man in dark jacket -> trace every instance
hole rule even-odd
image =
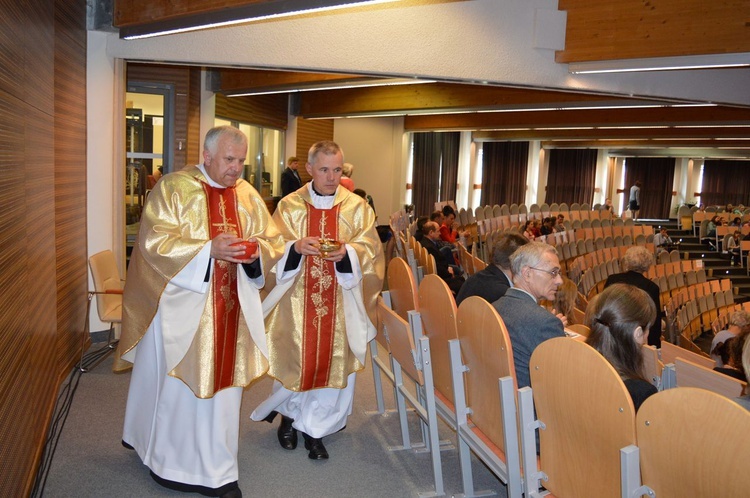
[[[302,182],[297,170],[299,165],[299,161],[297,157],[290,157],[287,161],[287,168],[285,168],[281,175],[281,187],[282,197],[297,190],[302,186]]]

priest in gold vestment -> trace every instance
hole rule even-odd
[[[382,288],[384,261],[381,242],[377,234],[375,213],[362,198],[339,186],[344,154],[335,142],[318,142],[310,149],[306,167],[313,180],[280,200],[273,217],[286,242],[286,251],[277,264],[275,285],[263,302],[269,351],[269,375],[276,379],[272,394],[251,415],[253,420],[272,421],[277,413],[282,414],[277,436],[282,447],[291,450],[297,446],[297,431],[302,432],[310,459],[328,459],[328,453],[322,442],[323,437],[343,429],[351,412],[356,372],[364,368],[367,344],[376,334],[376,299]]]
[[[136,451],[156,482],[171,489],[213,496],[240,497],[237,462],[240,405],[244,387],[268,371],[268,355],[259,289],[264,286],[267,273],[281,255],[283,240],[257,191],[241,178],[247,150],[247,138],[237,128],[217,127],[206,134],[203,165],[166,175],[156,185],[145,204],[138,239],[129,264],[123,303],[123,329],[118,351],[122,359],[134,363],[125,416],[123,445]],[[238,244],[248,240],[250,249]]]

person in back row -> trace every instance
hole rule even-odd
[[[493,246],[491,263],[484,269],[469,277],[462,286],[456,298],[456,304],[460,305],[463,300],[471,296],[478,296],[492,303],[504,295],[509,288],[513,286],[510,258],[517,248],[530,242],[524,237],[516,233],[506,232],[496,238]]]
[[[440,243],[440,232],[437,223],[428,220],[423,227],[423,236],[420,242],[430,255],[435,259],[436,269],[436,273],[446,282],[455,296],[459,292],[465,281],[458,273],[452,263],[452,255],[446,256],[445,252],[441,251],[438,244]]]
[[[644,290],[651,298],[657,311],[657,318],[654,322],[649,331],[648,340],[648,344],[660,348],[662,329],[660,307],[660,293],[659,286],[655,283],[648,279],[645,275],[653,264],[654,260],[653,254],[646,248],[641,246],[633,246],[628,249],[621,260],[621,265],[624,271],[621,273],[609,275],[605,283],[605,288],[616,283],[620,283],[629,284]]]
[[[506,325],[511,341],[518,387],[530,386],[529,361],[533,352],[540,343],[555,337],[565,337],[564,327],[566,324],[563,317],[554,315],[538,304],[540,299],[554,301],[557,290],[562,282],[560,264],[556,251],[552,246],[539,242],[529,242],[516,250],[510,257],[513,287],[508,289],[505,294],[492,304]]]
[[[588,326],[591,331],[585,342],[602,354],[610,363],[621,377],[632,399],[636,412],[646,398],[657,392],[657,388],[646,379],[643,366],[643,357],[641,349],[650,328],[657,318],[655,306],[646,292],[631,285],[621,284],[614,284],[603,291],[590,305],[593,309],[587,310]]]

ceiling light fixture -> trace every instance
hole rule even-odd
[[[172,19],[130,26],[124,26],[120,28],[120,38],[130,40],[173,34],[219,27],[229,26],[243,23],[344,8],[369,4],[393,2],[399,0],[275,0],[252,3],[205,13],[195,14]]]
[[[371,80],[360,83],[354,82],[349,82],[338,84],[325,84],[312,86],[271,90],[262,90],[228,94],[227,97],[236,97],[265,95],[285,93],[316,91],[335,90],[357,88],[363,88],[385,86],[395,86],[406,85],[435,83],[435,80],[405,79],[387,79],[374,81]]]
[[[569,63],[569,72],[573,74],[588,74],[634,72],[677,70],[731,68],[736,67],[745,67],[750,66],[750,53],[735,53],[731,54],[715,54],[684,56],[649,58],[612,60]]]

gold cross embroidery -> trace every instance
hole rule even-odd
[[[233,233],[238,236],[237,227],[236,223],[231,223],[227,220],[226,213],[226,201],[222,193],[220,195],[219,212],[222,218],[221,223],[213,223],[212,225],[218,228],[219,231],[223,233]]]

